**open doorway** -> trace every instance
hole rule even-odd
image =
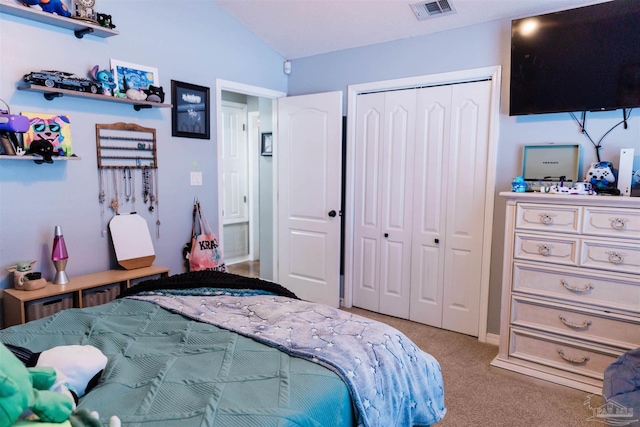
[[[226,262],[231,273],[270,280],[274,279],[274,170],[272,157],[262,155],[261,150],[262,133],[271,133],[275,127],[274,100],[286,94],[233,82],[218,80],[216,86],[216,110],[218,114],[217,128],[218,152],[218,166],[219,234]]]

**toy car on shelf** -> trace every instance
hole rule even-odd
[[[24,75],[23,80],[28,83],[45,86],[49,88],[56,88],[79,91],[82,92],[89,92],[93,94],[99,93],[99,88],[96,83],[88,79],[80,77],[74,74],[61,71],[45,70],[33,72]]]

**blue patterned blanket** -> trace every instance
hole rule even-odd
[[[152,302],[184,316],[224,328],[277,348],[287,354],[316,362],[336,372],[348,386],[359,415],[358,425],[366,427],[393,427],[428,426],[441,420],[445,414],[443,382],[440,366],[434,358],[417,347],[401,332],[385,324],[327,306],[270,294],[262,291],[243,291],[200,288],[200,289],[152,291],[128,297]]]

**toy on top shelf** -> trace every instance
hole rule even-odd
[[[113,24],[111,15],[101,13],[97,13],[97,21],[100,26],[111,29],[117,28],[115,27],[117,26]]]
[[[70,17],[71,14],[67,7],[63,4],[61,0],[20,0],[26,7],[39,5],[44,12],[53,13],[65,17]]]
[[[94,8],[95,4],[95,0],[75,0],[74,5],[75,9],[73,18],[85,20],[97,23],[96,17],[96,13]]]
[[[112,72],[108,70],[99,70],[99,66],[95,65],[90,71],[91,77],[98,82],[101,86],[101,93],[108,96],[113,96],[113,91],[117,85],[115,82],[114,77]]]

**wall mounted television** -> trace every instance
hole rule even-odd
[[[510,115],[520,115],[564,112],[601,111],[636,107],[640,106],[640,0],[615,0],[589,6],[512,21],[510,97]]]

